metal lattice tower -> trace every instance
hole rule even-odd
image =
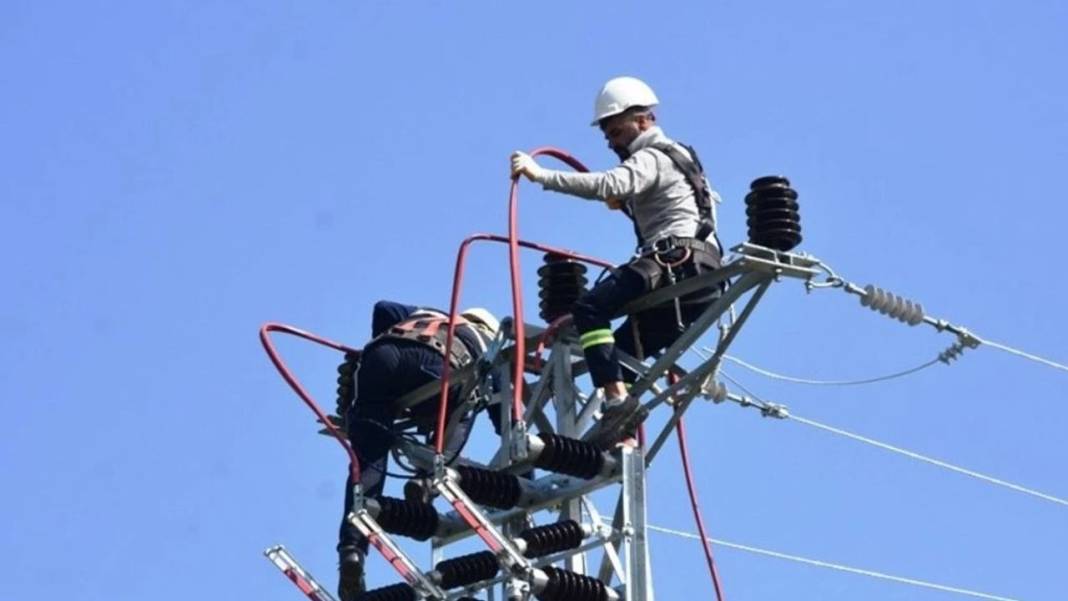
[[[575,381],[587,372],[577,338],[571,327],[549,328],[526,324],[527,349],[550,339],[549,354],[543,362],[530,351],[523,359],[528,383],[523,420],[514,421],[510,411],[501,411],[501,445],[488,466],[460,456],[447,460],[426,446],[402,439],[394,453],[429,476],[412,484],[408,499],[362,497],[357,486],[355,508],[348,518],[399,574],[402,582],[363,594],[366,601],[423,600],[653,601],[652,569],[647,542],[645,473],[686,411],[699,396],[722,402],[715,378],[721,359],[771,284],[785,276],[810,281],[821,273],[816,261],[806,256],[743,243],[723,268],[660,289],[626,306],[621,313],[632,315],[703,288],[727,284],[723,293],[655,361],[625,356],[624,365],[640,374],[630,391],[650,411],[662,410],[668,418],[642,449],[622,445],[605,452],[581,439],[597,416],[602,400],[599,394],[584,394]],[[508,323],[479,362],[456,372],[454,381],[470,386],[488,372],[509,373],[516,347]],[[282,547],[273,547],[265,553],[312,601],[334,600]],[[679,358],[719,322],[720,326],[714,353],[691,370],[678,366]],[[422,567],[393,540],[400,535],[430,542],[430,565]],[[476,535],[487,548],[465,556],[450,553],[455,543]],[[592,495],[614,490],[617,501],[608,513],[597,507]],[[398,401],[413,404],[434,391],[425,386]],[[506,378],[496,400],[508,406],[513,384]],[[742,308],[726,325],[721,318],[737,304]]]

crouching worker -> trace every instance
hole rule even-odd
[[[399,420],[411,418],[431,444],[439,406],[437,391],[407,409],[396,402],[425,384],[441,379],[447,355],[452,373],[482,357],[499,328],[499,321],[486,309],[474,308],[463,311],[456,327],[453,347],[445,352],[448,316],[442,312],[381,300],[373,308],[372,339],[364,348],[354,375],[355,388],[348,388],[345,370],[351,363],[342,364],[339,393],[339,414],[343,411],[349,439],[359,461],[363,494],[368,497],[381,496],[383,489],[388,455],[395,442],[395,426]],[[364,592],[364,560],[367,550],[367,542],[359,531],[345,519],[354,503],[351,479],[346,483],[344,509],[338,544],[340,577],[338,591],[341,601],[353,601]],[[446,442],[446,454],[455,453],[464,442],[474,420],[475,412],[467,410],[464,415],[453,415],[465,405],[459,384],[449,390],[449,419],[458,418],[459,422]],[[499,405],[489,406],[491,417],[499,416]],[[354,398],[345,399],[346,389],[355,393]],[[472,394],[482,394],[477,388]]]
[[[595,100],[594,126],[599,127],[612,151],[620,158],[622,164],[603,172],[577,173],[543,168],[528,154],[515,152],[510,159],[513,178],[522,175],[546,189],[606,203],[611,210],[621,209],[632,221],[637,238],[636,258],[615,270],[577,301],[572,313],[594,386],[605,390],[605,408],[601,419],[585,439],[606,448],[631,435],[646,413],[638,400],[628,396],[625,382],[635,380],[632,372],[621,369],[618,351],[647,357],[666,348],[720,295],[719,286],[696,291],[680,299],[630,317],[613,333],[610,320],[628,303],[651,291],[720,267],[722,251],[715,234],[715,206],[720,196],[710,187],[694,150],[667,137],[657,124],[653,109],[659,102],[650,86],[630,76],[608,80]]]

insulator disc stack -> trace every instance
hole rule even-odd
[[[595,578],[575,573],[570,571],[547,566],[544,570],[548,577],[548,583],[542,591],[535,594],[540,601],[609,601],[607,589],[603,582]]]
[[[483,551],[442,561],[438,563],[435,569],[440,578],[439,584],[443,588],[448,589],[472,584],[494,578],[500,570],[500,564],[492,551]]]
[[[580,524],[573,520],[566,520],[550,524],[528,529],[520,533],[518,537],[527,543],[525,555],[529,557],[540,557],[561,551],[577,548],[582,542],[585,537],[585,533]]]
[[[550,322],[563,315],[571,312],[576,301],[586,290],[587,279],[585,275],[587,269],[585,265],[559,254],[547,253],[544,257],[545,264],[538,269],[539,281],[540,315],[546,322]]]
[[[867,285],[864,289],[865,295],[861,297],[860,304],[912,326],[918,325],[923,322],[925,315],[923,305],[873,285]]]
[[[386,532],[405,536],[422,541],[429,539],[437,530],[439,522],[439,516],[436,510],[429,504],[388,497],[378,497],[376,500],[381,510],[375,519]]]
[[[751,182],[751,191],[745,196],[749,241],[758,245],[782,251],[789,251],[798,245],[802,240],[798,198],[797,192],[791,188],[789,180],[781,176],[765,176]]]
[[[538,436],[544,444],[544,448],[535,461],[536,466],[546,470],[588,479],[597,475],[604,466],[604,456],[599,448],[589,443],[583,441],[547,433],[539,433]]]
[[[456,470],[460,477],[459,487],[476,503],[499,509],[509,509],[515,507],[520,498],[521,490],[518,477],[514,475],[468,466],[457,466]]]
[[[346,413],[353,403],[355,398],[355,372],[358,365],[359,355],[350,352],[345,354],[343,362],[339,365],[337,370],[339,375],[337,379],[337,413],[340,417],[344,417]]]
[[[357,597],[357,601],[417,601],[417,596],[414,589],[408,583],[399,583],[392,585],[368,591],[367,591]]]

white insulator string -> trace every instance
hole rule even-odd
[[[980,342],[985,345],[1043,364],[1047,366],[1066,371],[1068,371],[1068,366],[1013,348],[1008,346],[985,339],[979,338]]]
[[[1068,500],[1064,499],[955,465],[889,444],[798,416],[791,413],[785,418],[886,450],[988,483],[1002,487],[1062,505],[1068,506]],[[767,402],[760,398],[735,379],[721,370],[720,375],[737,386],[759,403],[767,406]]]
[[[824,288],[839,288],[848,293],[859,296],[861,305],[913,326],[923,322],[930,324],[940,331],[947,330],[957,335],[960,343],[939,357],[948,364],[950,360],[955,359],[965,347],[975,348],[980,343],[1059,370],[1068,371],[1068,366],[1006,345],[983,339],[961,327],[927,315],[920,303],[915,302],[873,285],[869,285],[862,288],[842,278],[827,264],[817,260],[817,264],[829,275],[827,281],[820,284],[806,283],[807,289]]]
[[[903,584],[996,601],[1020,601],[1013,598],[995,595],[962,588],[944,585],[916,579],[892,575],[881,572],[832,563],[731,542],[713,538],[708,538],[710,542],[718,546],[805,564]],[[700,541],[702,537],[691,533],[648,524],[650,530],[681,537]]]
[[[822,380],[802,378],[781,374],[764,369],[733,356],[725,355],[724,358],[754,372],[776,380],[809,385],[836,386],[848,386],[870,384],[890,380],[907,376],[932,366],[940,362],[940,358],[936,358],[912,368],[886,375],[856,380]]]

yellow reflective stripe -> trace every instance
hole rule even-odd
[[[614,337],[611,329],[599,329],[586,332],[580,336],[580,344],[583,349],[593,346],[604,344],[614,344]]]
[[[590,339],[598,337],[612,336],[612,330],[608,328],[603,328],[599,329],[591,330],[580,335],[580,342],[584,344]]]

